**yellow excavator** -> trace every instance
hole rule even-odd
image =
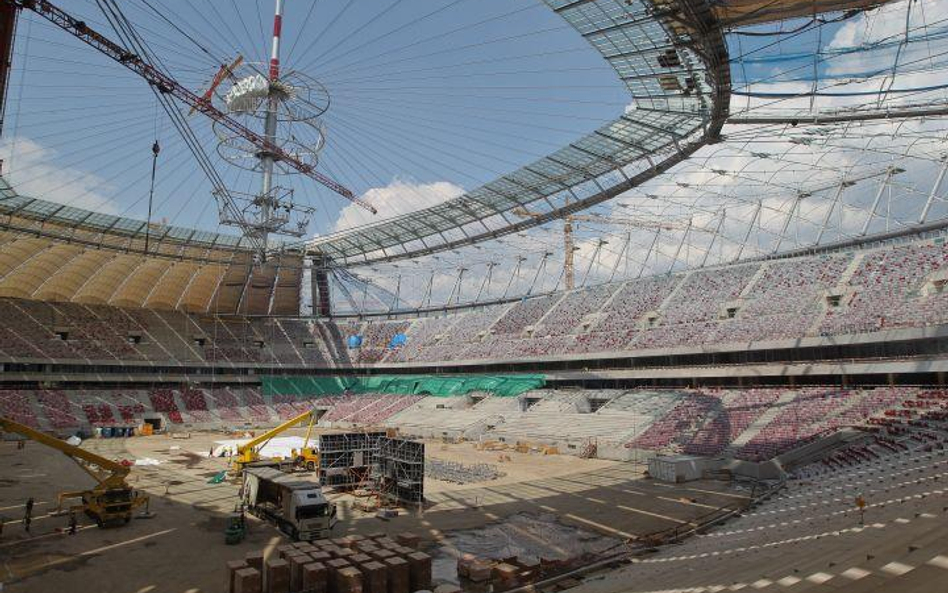
[[[70,505],[69,511],[81,511],[94,520],[99,527],[122,525],[129,522],[135,509],[143,505],[147,507],[149,497],[131,487],[125,480],[131,468],[106,458],[4,417],[0,417],[0,431],[16,433],[34,441],[59,451],[71,459],[97,482],[96,486],[89,490],[64,492],[59,494],[57,512],[63,512],[64,501],[71,499],[79,499],[82,503]]]
[[[309,420],[306,434],[302,448],[298,450],[292,450],[292,462],[294,466],[301,467],[314,472],[319,466],[319,454],[315,447],[309,445],[313,426],[317,421],[319,416],[317,409],[313,409],[305,412],[252,439],[238,447],[232,463],[233,472],[237,475],[241,474],[246,466],[262,462],[258,447],[278,435],[293,427],[299,425],[304,421]],[[277,458],[272,460],[277,462],[286,460]]]

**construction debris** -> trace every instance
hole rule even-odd
[[[503,477],[505,473],[498,470],[496,466],[484,463],[472,464],[467,464],[442,460],[435,458],[427,458],[425,468],[426,476],[436,480],[458,484],[466,484],[490,481]]]

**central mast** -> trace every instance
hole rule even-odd
[[[276,94],[278,86],[280,67],[280,48],[283,6],[283,0],[275,0],[275,9],[271,50],[269,66],[269,89],[267,101],[267,108],[264,126],[264,136],[269,143],[275,144],[277,133],[279,101]],[[268,151],[260,151],[262,174],[262,183],[259,204],[262,221],[267,221],[270,217],[273,183],[274,155]],[[264,224],[260,231],[262,243],[266,246],[268,238],[268,230]]]

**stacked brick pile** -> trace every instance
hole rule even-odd
[[[278,546],[270,557],[265,559],[262,552],[247,553],[245,559],[227,563],[227,593],[411,593],[430,589],[432,585],[431,556],[417,550],[420,542],[418,536],[405,532],[394,539],[380,533],[368,537],[357,535],[314,542],[300,542]]]
[[[493,591],[502,591],[533,583],[549,572],[556,572],[545,569],[541,562],[513,557],[500,560],[480,557],[470,554],[463,554],[458,558],[457,567],[458,577],[463,582],[470,582],[483,585],[490,584]]]

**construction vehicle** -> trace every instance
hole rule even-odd
[[[148,504],[149,497],[130,487],[126,480],[131,468],[111,460],[6,418],[0,417],[0,431],[15,433],[61,452],[72,460],[98,483],[90,490],[64,492],[59,494],[57,513],[82,511],[100,527],[123,525],[131,520],[134,509]],[[64,501],[77,498],[82,503],[70,505],[68,509],[63,509]]]
[[[311,481],[300,477],[284,473],[271,467],[245,467],[243,474],[244,480],[242,489],[245,508],[251,513],[274,524],[292,539],[299,541],[310,541],[328,537],[337,520],[336,506],[325,498],[318,482]]]
[[[313,426],[318,419],[317,410],[313,409],[305,412],[252,439],[238,447],[232,463],[234,473],[239,476],[246,467],[255,464],[271,464],[289,461],[293,466],[315,471],[319,466],[319,457],[318,452],[314,446],[310,446],[310,439]],[[308,419],[309,423],[303,445],[299,450],[294,449],[289,460],[277,458],[262,462],[258,447],[287,430],[302,423]]]

